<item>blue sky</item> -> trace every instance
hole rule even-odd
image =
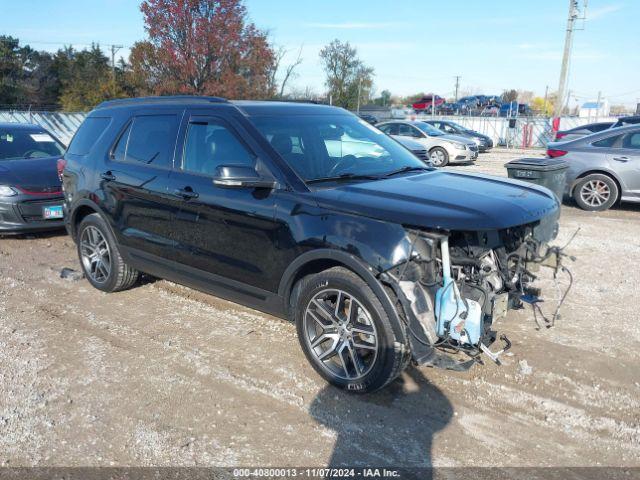
[[[302,89],[308,86],[320,94],[324,89],[324,76],[318,60],[318,51],[334,38],[348,41],[358,48],[361,58],[375,69],[375,86],[378,92],[384,89],[402,95],[425,91],[434,91],[444,96],[452,96],[456,74],[461,76],[461,90],[476,93],[498,94],[508,88],[531,90],[541,96],[547,84],[552,91],[557,88],[568,6],[566,0],[539,0],[535,2],[520,0],[454,0],[444,1],[418,0],[331,0],[315,1],[293,0],[245,0],[250,17],[261,28],[268,30],[272,41],[288,50],[284,63],[293,60],[301,47],[304,60],[292,85]],[[613,103],[633,104],[640,99],[640,32],[637,21],[640,16],[640,0],[590,0],[584,30],[576,32],[569,86],[574,94],[574,102],[595,99],[599,90]],[[136,0],[1,0],[0,32],[16,36],[37,48],[55,50],[63,43],[80,45],[92,43],[129,45],[144,37],[143,20]]]

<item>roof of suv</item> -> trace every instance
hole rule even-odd
[[[312,103],[269,101],[257,101],[249,100],[229,101],[221,97],[199,96],[179,95],[177,96],[164,96],[129,98],[105,101],[98,105],[96,109],[119,107],[151,106],[170,105],[199,106],[220,104],[233,105],[247,115],[272,115],[285,114],[289,115],[318,114],[347,114],[346,110],[332,106]]]

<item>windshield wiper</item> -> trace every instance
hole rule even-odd
[[[413,171],[427,171],[431,170],[431,169],[425,166],[426,167],[418,166],[406,166],[396,170],[392,171],[382,176],[385,177],[389,177],[393,176],[397,174]]]
[[[380,179],[380,176],[359,174],[351,173],[345,173],[335,176],[320,177],[306,181],[307,184],[311,184],[318,183],[334,181],[353,180],[376,180]]]

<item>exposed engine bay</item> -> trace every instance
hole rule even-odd
[[[458,370],[463,370],[480,361],[483,353],[499,365],[499,356],[512,345],[505,335],[499,337],[503,344],[501,351],[493,351],[489,348],[496,340],[495,322],[506,315],[508,310],[522,308],[526,303],[531,305],[537,326],[552,327],[572,283],[571,273],[562,263],[565,247],[551,247],[547,244],[557,233],[554,223],[546,225],[540,223],[487,232],[430,232],[419,230],[409,230],[410,247],[407,259],[380,275],[380,280],[393,290],[401,303],[410,337],[413,359],[418,364]],[[554,314],[548,319],[539,306],[541,292],[532,285],[541,266],[553,268],[554,280],[562,271],[569,279],[569,285],[559,300]],[[451,354],[466,353],[466,361],[455,361]]]

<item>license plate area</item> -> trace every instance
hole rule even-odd
[[[56,219],[60,219],[64,217],[63,208],[60,204],[59,206],[47,206],[43,207],[43,217],[45,220]]]

